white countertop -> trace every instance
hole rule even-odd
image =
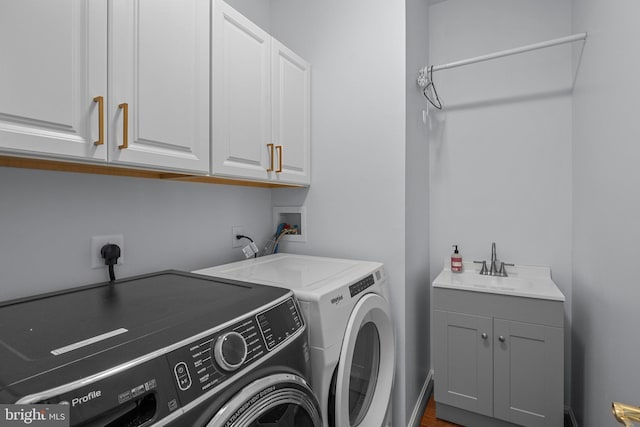
[[[512,267],[506,267],[508,277],[491,276],[478,274],[482,265],[466,261],[463,263],[464,267],[463,272],[455,273],[450,271],[450,261],[446,260],[442,271],[431,284],[435,288],[444,288],[465,290],[479,292],[491,293],[521,297],[543,299],[559,301],[565,301],[565,297],[551,278],[550,267],[517,265]]]

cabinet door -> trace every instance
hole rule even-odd
[[[207,172],[209,168],[209,7],[208,0],[111,0],[109,75],[109,103],[110,133],[109,162],[176,170]],[[127,104],[128,118],[120,106]],[[127,148],[123,147],[125,132],[128,139]]]
[[[212,103],[213,107],[212,124],[212,174],[262,180],[268,180],[273,173],[267,169],[275,169],[272,154],[275,150],[266,144],[271,144],[270,67],[271,37],[261,29],[221,0],[216,0],[213,14]]]
[[[304,184],[310,184],[310,64],[305,61],[275,39],[272,46],[272,111],[273,141],[277,147],[276,151],[278,168],[274,178],[277,182]]]
[[[563,329],[505,320],[494,319],[494,368],[495,376],[494,413],[495,417],[524,426],[563,426],[563,385],[564,381],[563,368]]]
[[[27,155],[42,154],[57,157],[70,157],[105,161],[106,157],[106,147],[93,144],[98,140],[99,108],[93,97],[107,97],[107,11],[106,2],[102,0],[1,0],[0,5],[0,150]]]
[[[492,318],[468,315],[438,310],[434,310],[434,337],[435,401],[489,416],[493,414],[493,366],[492,343]]]

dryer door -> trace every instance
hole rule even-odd
[[[343,341],[336,375],[334,411],[335,426],[354,426],[378,427],[383,425],[390,400],[395,368],[395,344],[389,303],[378,294],[371,293],[362,297],[353,310],[349,320]]]
[[[300,377],[290,374],[275,374],[255,381],[244,388],[223,407],[217,413],[208,423],[206,427],[322,427],[322,421],[317,400],[306,382]]]

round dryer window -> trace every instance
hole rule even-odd
[[[382,425],[387,415],[387,409],[390,403],[395,366],[395,345],[389,304],[382,296],[371,293],[361,298],[353,309],[345,331],[338,366],[335,373],[335,394],[330,396],[328,421],[330,425],[345,427],[366,427]]]
[[[352,359],[349,382],[349,415],[350,425],[355,426],[359,425],[369,409],[373,396],[373,391],[376,385],[379,368],[380,352],[380,341],[378,331],[374,323],[368,321],[358,332]]]
[[[322,421],[317,401],[313,393],[307,384],[302,378],[289,374],[276,374],[255,381],[246,387],[228,402],[208,423],[207,427],[316,427],[322,427]]]

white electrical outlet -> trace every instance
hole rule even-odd
[[[243,227],[241,226],[233,226],[232,229],[232,248],[236,248],[246,246],[247,242],[243,241],[243,239],[237,239],[236,236],[239,235],[244,235]]]
[[[119,264],[124,264],[124,242],[122,233],[117,235],[111,235],[93,236],[91,239],[91,268],[94,269],[104,267],[106,267],[104,258],[101,255],[101,250],[104,245],[109,244],[115,244],[120,247],[121,255],[117,262]]]

